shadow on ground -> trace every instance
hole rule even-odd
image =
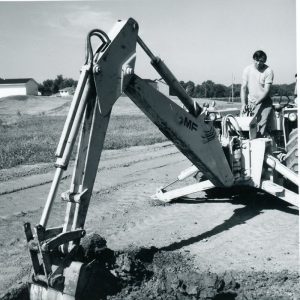
[[[293,215],[298,215],[299,213],[298,209],[277,198],[263,192],[258,192],[252,189],[231,188],[231,189],[216,188],[207,193],[207,198],[184,198],[175,200],[171,203],[199,204],[200,203],[230,203],[233,205],[244,205],[244,207],[235,209],[232,216],[221,224],[202,234],[188,239],[177,242],[162,248],[159,250],[168,251],[173,251],[211,237],[225,231],[229,230],[238,225],[243,224],[262,213],[262,211],[270,209],[272,210],[276,209]]]

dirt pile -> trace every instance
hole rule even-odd
[[[144,281],[138,289],[129,286],[122,290],[120,294],[115,297],[111,297],[110,299],[234,299],[237,295],[237,290],[240,286],[230,274],[226,274],[221,277],[213,273],[201,273],[194,271],[189,260],[180,254],[164,252],[157,252],[153,257],[153,262],[146,267],[152,275],[150,279],[146,281]]]
[[[234,299],[238,300],[255,299],[296,299],[300,296],[299,275],[286,271],[268,273],[264,272],[225,272],[220,274],[194,269],[192,259],[188,254],[160,250],[154,247],[129,249],[127,251],[115,252],[106,247],[106,241],[98,235],[92,234],[83,243],[85,250],[85,258],[97,260],[101,271],[98,274],[94,273],[92,277],[95,285],[99,287],[98,291],[90,290],[89,299],[109,299],[113,300],[120,299],[190,299]]]
[[[230,271],[219,274],[198,270],[194,270],[192,261],[189,257],[179,253],[167,252],[156,252],[151,263],[144,263],[145,268],[151,276],[139,285],[128,285],[121,290],[118,294],[107,298],[112,300],[121,299],[131,300],[136,299],[159,299],[163,300],[168,299],[211,299],[216,300],[220,299],[229,300],[234,299],[238,300],[257,299],[278,299],[300,299],[299,275],[288,271],[274,272],[270,273],[264,272],[236,272]],[[141,251],[146,253],[145,248]],[[149,251],[153,253],[153,248]]]
[[[82,246],[79,255],[85,263],[84,270],[84,277],[80,278],[77,295],[78,299],[108,299],[112,300],[121,299],[131,300],[136,299],[210,299],[215,300],[222,299],[229,300],[234,299],[238,300],[255,299],[299,299],[300,291],[298,285],[299,275],[284,271],[277,273],[256,272],[252,273],[241,272],[237,273],[229,272],[218,274],[211,272],[194,271],[192,259],[187,255],[175,252],[161,251],[154,247],[149,248],[129,249],[127,251],[117,252],[107,248],[105,239],[96,234],[89,234],[82,242]],[[29,299],[26,283],[22,282],[12,288],[1,300],[12,300]]]

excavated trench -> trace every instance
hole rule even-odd
[[[191,258],[180,253],[176,252],[161,251],[154,247],[148,248],[130,249],[126,251],[116,252],[106,247],[106,241],[97,234],[91,234],[82,240],[82,246],[79,256],[81,260],[91,265],[90,269],[80,281],[79,290],[77,294],[78,299],[109,299],[113,300],[122,299],[128,300],[139,299],[209,299],[216,300],[220,299],[229,300],[234,299],[238,300],[255,299],[299,299],[299,286],[297,290],[300,275],[286,271],[270,273],[262,272],[243,273],[226,272],[219,274],[198,270],[194,270]],[[27,284],[24,280],[13,287],[0,300],[25,300],[29,299]]]

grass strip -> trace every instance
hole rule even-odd
[[[65,116],[22,116],[17,123],[9,125],[5,125],[0,126],[0,169],[5,169],[20,165],[47,162],[54,162],[55,158],[54,154],[65,122]],[[120,116],[112,116],[109,125],[104,145],[104,149],[119,149],[133,146],[144,145],[148,145],[160,142],[166,141],[166,139],[160,131],[144,116],[134,116],[122,115]],[[75,159],[75,152],[74,150],[71,159]]]

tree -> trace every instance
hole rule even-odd
[[[195,98],[200,98],[202,94],[202,86],[198,84],[197,84],[194,89],[193,96]]]
[[[64,81],[63,75],[57,75],[56,79],[54,80],[52,88],[52,92],[53,94],[58,93],[61,88],[62,88],[62,85]]]
[[[185,86],[185,89],[188,95],[191,96],[193,95],[194,90],[195,86],[194,82],[190,81],[188,81]]]
[[[239,98],[240,94],[241,84],[237,84],[231,85],[227,87],[222,84],[217,84],[210,80],[206,80],[200,85],[196,84],[192,81],[184,82],[185,81],[180,81],[181,86],[183,87],[189,96],[196,98],[210,98],[214,97],[219,98],[227,98],[232,97],[232,91],[233,93],[233,97]],[[276,96],[286,96],[284,95],[292,96],[294,92],[295,86],[295,82],[291,84],[272,85],[270,95],[271,97]]]
[[[221,84],[216,84],[214,85],[214,89],[213,93],[214,95],[213,97],[219,98],[226,97],[227,87]]]
[[[70,78],[65,78],[62,83],[61,87],[60,88],[72,87],[76,87],[78,82]]]
[[[288,84],[272,85],[271,90],[271,96],[276,96],[274,95],[281,96],[287,96],[285,95],[291,96],[293,95],[295,86],[295,83],[291,83],[293,84]]]
[[[53,80],[49,79],[48,79],[44,81],[43,81],[42,85],[39,87],[39,91],[43,94],[41,95],[46,95],[48,96],[52,94]]]
[[[203,81],[202,85],[204,88],[204,98],[212,98],[214,95],[214,89],[215,83],[213,82],[214,81],[208,80],[204,82]]]

